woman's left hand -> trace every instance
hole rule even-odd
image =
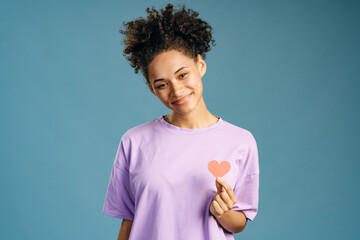
[[[238,202],[233,191],[231,187],[227,182],[220,178],[216,178],[215,185],[216,183],[217,192],[215,196],[214,196],[210,205],[210,211],[216,218],[220,217],[226,212],[232,209],[234,204]]]

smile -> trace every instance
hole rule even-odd
[[[172,104],[176,105],[180,105],[179,106],[184,104],[190,99],[192,94],[190,94],[174,102],[172,102]]]

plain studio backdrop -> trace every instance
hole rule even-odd
[[[249,221],[245,231],[235,235],[235,239],[294,239],[359,239],[360,167],[359,128],[360,78],[360,6],[359,1],[330,0],[326,1],[253,0],[243,1],[173,1],[174,6],[182,3],[200,13],[199,17],[207,21],[214,29],[213,36],[217,45],[207,54],[206,61],[208,68],[203,80],[205,101],[210,112],[253,133],[258,145],[260,166],[260,188],[259,211],[253,222]],[[1,0],[0,5],[0,182],[1,186],[0,239],[115,239],[122,220],[106,216],[101,213],[113,162],[121,136],[126,130],[170,112],[148,89],[141,74],[136,75],[122,54],[122,35],[118,32],[123,22],[146,16],[145,8],[149,6],[164,7],[167,1],[19,1]]]

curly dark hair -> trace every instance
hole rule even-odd
[[[205,60],[206,54],[210,49],[210,41],[214,47],[216,42],[212,38],[212,27],[206,22],[198,17],[199,13],[191,9],[185,9],[185,5],[180,6],[181,8],[177,10],[169,3],[165,8],[158,11],[153,8],[146,8],[147,20],[141,17],[133,21],[123,22],[125,29],[119,31],[126,36],[123,40],[125,47],[123,54],[135,70],[136,75],[140,69],[146,80],[146,83],[149,84],[148,73],[148,65],[154,58],[158,54],[165,51],[175,49],[196,60],[199,53]]]

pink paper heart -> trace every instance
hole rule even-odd
[[[227,161],[222,161],[220,164],[215,160],[208,162],[208,170],[216,177],[223,177],[231,168],[231,166],[229,162]]]

